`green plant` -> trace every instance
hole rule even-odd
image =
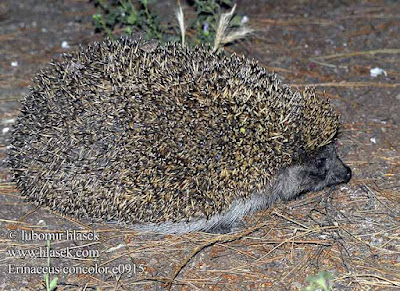
[[[208,0],[204,1],[200,0],[195,0],[193,5],[196,11],[196,18],[190,21],[190,28],[195,31],[194,43],[212,43],[215,37],[217,31],[218,21],[222,12],[224,8],[233,8],[233,0]],[[230,26],[232,28],[240,26],[242,17],[236,14],[231,21]]]
[[[154,1],[146,0],[93,0],[94,4],[99,8],[99,12],[93,15],[94,24],[97,31],[101,31],[112,37],[112,33],[118,25],[128,33],[136,31],[144,31],[147,39],[157,39],[164,42],[166,41],[177,40],[181,37],[184,43],[185,34],[179,33],[179,29],[175,23],[161,24],[160,18],[154,11],[151,5]],[[233,15],[234,5],[233,0],[193,0],[188,2],[189,8],[195,12],[196,17],[188,21],[186,29],[187,33],[186,40],[189,44],[212,43],[217,34],[218,28],[218,22],[223,11],[228,9],[232,9],[232,16],[229,22],[229,29],[231,30],[243,26],[245,18],[239,15]],[[185,25],[182,10],[180,10],[182,18],[181,19],[180,28]],[[176,5],[181,9],[179,0]]]
[[[332,274],[325,271],[321,271],[317,275],[313,276],[309,276],[306,280],[306,281],[310,282],[310,285],[306,287],[301,289],[303,291],[313,291],[317,290],[330,291],[332,290],[332,288],[330,280],[334,279]]]
[[[103,31],[109,36],[112,36],[113,29],[118,25],[125,28],[126,33],[131,33],[133,27],[134,27],[145,32],[148,38],[162,39],[162,32],[160,23],[157,15],[151,12],[148,5],[153,1],[147,0],[139,0],[134,2],[130,0],[93,0],[94,4],[99,7],[102,12],[97,13],[93,15],[94,23],[96,30]]]
[[[48,271],[44,276],[44,278],[46,286],[46,290],[49,291],[55,290],[55,289],[57,286],[58,277],[54,277],[50,282],[50,275]],[[47,262],[48,270],[50,270],[50,255],[47,259]],[[47,240],[47,248],[50,249],[50,240]]]

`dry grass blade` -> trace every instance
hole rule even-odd
[[[396,281],[390,280],[381,276],[373,274],[350,274],[352,275],[347,275],[340,278],[336,279],[336,281],[348,278],[356,279],[356,277],[360,284],[362,280],[363,285],[369,285],[376,286],[379,282],[379,286],[384,287],[396,287],[396,288],[400,287],[400,281]],[[377,279],[374,281],[370,281],[363,278],[372,278]],[[361,278],[361,280],[359,279],[357,278]]]
[[[224,45],[225,44],[230,43],[243,38],[249,34],[253,32],[254,31],[250,28],[243,26],[238,29],[233,31],[225,36],[222,40],[222,44]]]
[[[182,8],[182,7],[179,1],[178,2],[178,7],[175,12],[176,17],[178,22],[181,34],[181,38],[182,46],[185,46],[185,31],[186,31],[185,27],[184,18],[184,14]]]
[[[221,44],[222,44],[222,40],[229,25],[229,23],[234,13],[236,8],[236,4],[235,4],[230,12],[221,14],[220,20],[219,21],[217,30],[215,38],[214,43],[213,51],[217,51]]]
[[[243,38],[253,31],[250,27],[242,26],[240,28],[227,32],[228,29],[236,8],[236,3],[230,12],[221,14],[220,20],[219,20],[216,34],[214,42],[213,52],[217,51],[218,49],[222,47],[226,44]]]
[[[386,83],[366,82],[348,82],[342,81],[344,82],[331,82],[323,83],[303,84],[293,84],[289,85],[293,88],[298,87],[378,87],[395,88],[400,87],[400,83],[392,83],[394,84]]]
[[[329,55],[325,56],[317,57],[316,59],[326,60],[328,59],[341,58],[345,58],[355,56],[373,55],[378,54],[400,54],[400,49],[379,49],[377,50],[363,51],[347,53],[342,53]]]

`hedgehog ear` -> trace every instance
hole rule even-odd
[[[327,144],[323,147],[325,151],[331,153],[336,151],[336,141],[334,140]]]
[[[299,163],[303,163],[307,160],[309,159],[309,155],[306,150],[302,147],[300,147],[297,153],[297,155],[294,159],[294,161]]]

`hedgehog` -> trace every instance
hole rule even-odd
[[[9,154],[9,162],[17,188],[26,199],[65,215],[90,218],[95,221],[118,222],[138,230],[165,233],[182,233],[201,231],[225,233],[231,231],[245,216],[272,205],[275,201],[293,199],[301,194],[348,182],[352,172],[338,157],[335,144],[340,127],[339,117],[332,108],[328,100],[317,97],[314,88],[294,91],[288,85],[282,84],[276,75],[267,71],[255,61],[235,54],[229,55],[223,52],[212,53],[207,46],[186,47],[176,43],[159,44],[123,36],[119,40],[106,40],[64,55],[37,74],[29,93],[23,100],[21,111],[14,126]]]

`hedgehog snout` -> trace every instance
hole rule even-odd
[[[345,169],[344,174],[343,172],[342,176],[343,174],[342,179],[344,183],[348,183],[350,180],[352,176],[352,172],[350,168],[350,167],[346,166],[348,165],[343,164],[343,165]]]
[[[334,184],[348,183],[350,180],[352,176],[352,172],[350,168],[346,165],[338,158],[337,161],[336,166],[336,170],[333,172],[335,173],[334,178],[335,181]]]

